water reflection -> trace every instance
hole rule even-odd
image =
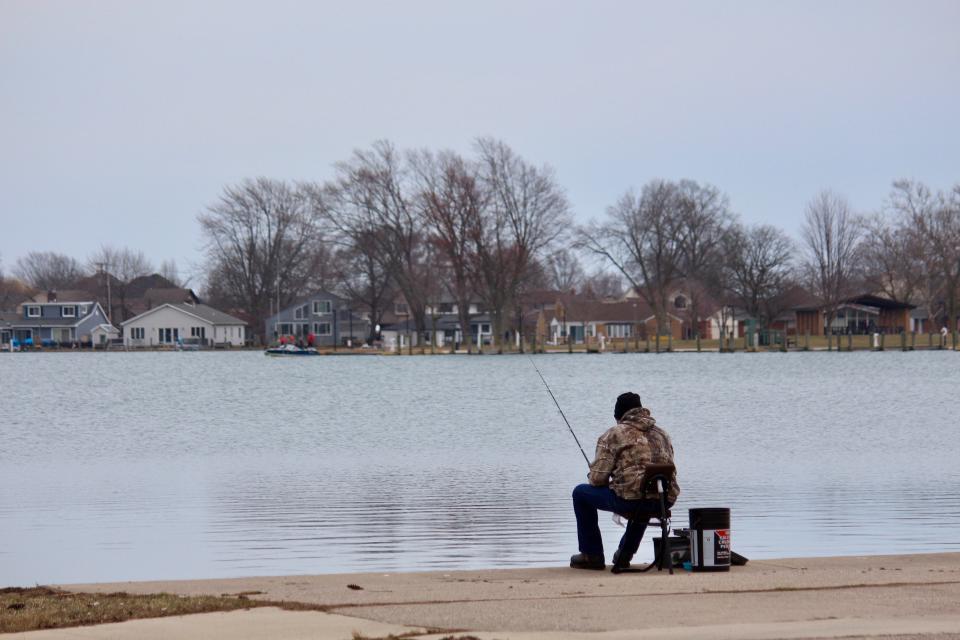
[[[0,434],[0,584],[334,572],[561,565],[577,544],[569,494],[586,472],[580,454],[525,357],[329,358],[292,362],[266,359],[257,354],[45,354],[0,356],[0,385],[5,389]],[[734,549],[751,557],[892,553],[958,550],[960,541],[946,533],[960,525],[960,502],[956,422],[951,419],[958,379],[956,354],[943,353],[704,355],[545,356],[538,362],[583,441],[590,442],[609,424],[613,398],[627,388],[638,390],[674,439],[684,492],[675,511],[682,525],[686,509],[704,506],[732,507]],[[612,551],[621,531],[604,518],[605,545]]]

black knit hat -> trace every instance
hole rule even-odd
[[[640,396],[638,394],[631,392],[621,394],[617,399],[614,414],[616,420],[619,422],[623,415],[632,409],[642,407]]]

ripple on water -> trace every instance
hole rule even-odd
[[[526,357],[268,359],[257,353],[0,354],[4,420],[0,429],[0,581],[7,584],[333,572],[561,565],[577,545],[569,491],[586,476],[582,458]],[[960,541],[944,533],[960,526],[957,421],[951,420],[959,377],[955,353],[842,354],[539,356],[538,363],[587,449],[611,421],[612,400],[625,389],[636,389],[674,440],[683,491],[674,525],[684,526],[686,508],[730,506],[735,550],[752,557],[957,551]],[[600,519],[606,547],[612,549],[621,531],[605,516]]]

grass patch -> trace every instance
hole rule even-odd
[[[136,595],[123,592],[101,594],[68,592],[43,586],[29,588],[0,588],[0,633],[18,632],[119,622],[127,620],[223,611],[269,606],[292,610],[325,610],[324,606],[262,600],[251,600],[246,593],[218,596],[181,596],[167,593]]]

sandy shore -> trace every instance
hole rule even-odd
[[[370,639],[400,634],[420,638],[470,635],[485,639],[623,640],[637,638],[701,639],[716,638],[960,638],[960,553],[945,554],[760,560],[722,574],[658,573],[616,575],[563,568],[444,572],[343,574],[184,581],[58,585],[71,590],[146,593],[162,591],[183,594],[217,594],[259,591],[255,598],[324,604],[325,612],[291,612],[267,609],[144,620],[74,629],[14,634],[6,637],[35,639],[66,638],[126,639],[183,638],[239,638],[243,640],[321,638],[350,640],[355,632]]]

